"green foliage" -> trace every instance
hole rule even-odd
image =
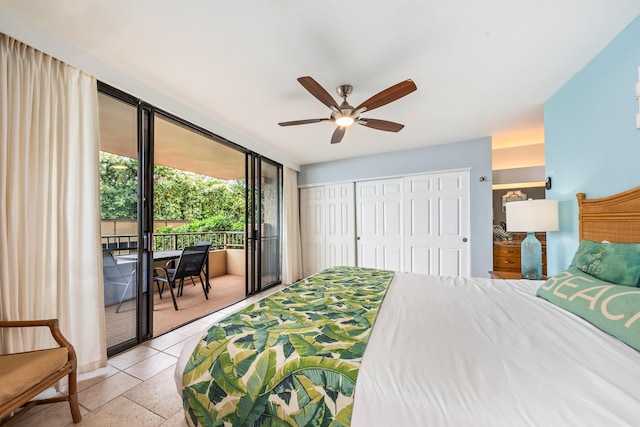
[[[245,195],[244,180],[232,181],[227,181],[177,170],[157,165],[155,169],[154,198],[154,219],[159,220],[179,219],[192,221],[209,219],[213,216],[222,216],[227,218],[232,222],[239,222],[244,220]]]
[[[245,185],[244,180],[227,181],[156,165],[154,171],[154,220],[183,220],[192,221],[184,231],[222,231],[243,230],[245,205]],[[100,152],[100,163],[101,215],[103,219],[115,219],[122,218],[133,219],[137,218],[137,176],[138,164],[137,160],[104,152]],[[174,228],[164,232],[175,232]]]
[[[101,215],[102,219],[117,219],[122,218],[133,219],[137,218],[137,160],[111,154],[110,153],[100,152],[100,183],[101,205]]]
[[[244,221],[238,222],[234,222],[228,217],[221,215],[217,215],[215,216],[201,220],[196,220],[176,228],[171,227],[173,226],[160,227],[155,230],[156,233],[166,233],[201,232],[230,231],[244,231]]]

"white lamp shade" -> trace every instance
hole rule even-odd
[[[525,201],[520,201],[508,202],[506,205],[506,216],[507,230],[511,232],[537,232],[556,231],[559,229],[558,208],[558,200],[540,199],[534,200],[530,199]]]

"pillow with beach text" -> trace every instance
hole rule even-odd
[[[566,310],[581,317],[600,329],[619,339],[640,352],[640,289],[617,285],[600,280],[575,268],[570,268],[547,280],[537,291],[537,295]]]

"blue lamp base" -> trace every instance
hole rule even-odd
[[[534,232],[528,232],[526,238],[522,241],[521,248],[521,274],[524,279],[531,279],[538,280],[542,279],[542,250],[540,241],[535,236]]]

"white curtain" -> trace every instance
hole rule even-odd
[[[283,223],[284,221],[283,233],[282,282],[287,284],[292,283],[302,278],[302,269],[301,246],[299,219],[299,200],[297,180],[298,172],[290,168],[285,166],[283,173],[283,190],[284,202]]]
[[[80,373],[106,365],[106,352],[100,243],[100,215],[99,198],[97,86],[95,78],[0,33],[0,320],[20,320],[58,318],[63,333],[76,348]],[[0,342],[0,353],[27,350],[52,344],[47,331],[22,330],[16,333],[5,333]]]

